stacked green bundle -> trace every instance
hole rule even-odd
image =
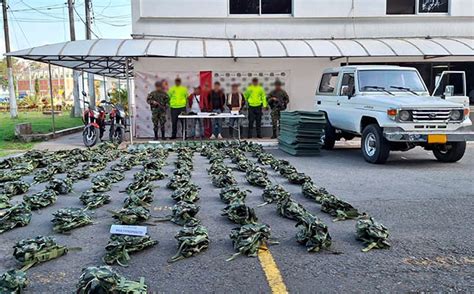
[[[319,153],[321,146],[321,137],[326,124],[326,120],[324,114],[320,112],[298,111],[293,112],[282,112],[280,122],[280,132],[279,143],[280,149],[292,155],[299,156],[320,154]]]

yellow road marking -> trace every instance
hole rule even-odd
[[[288,293],[287,289],[277,265],[271,253],[267,247],[263,246],[258,253],[258,257],[263,270],[266,276],[267,281],[270,287],[273,294],[283,294]]]

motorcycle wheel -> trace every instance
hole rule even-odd
[[[99,138],[98,129],[92,126],[88,126],[90,127],[86,127],[83,132],[83,141],[85,146],[88,147],[92,147],[97,144],[98,138]]]
[[[121,144],[123,141],[124,135],[124,131],[122,127],[111,126],[110,133],[110,141],[114,143]]]

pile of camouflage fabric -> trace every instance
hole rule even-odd
[[[138,282],[128,280],[116,272],[109,266],[102,266],[98,267],[90,267],[83,269],[77,285],[77,294],[111,293],[124,294],[147,294],[148,288],[143,278]]]
[[[364,252],[367,252],[372,249],[383,249],[390,248],[391,245],[388,241],[389,234],[388,230],[384,225],[376,222],[373,218],[366,216],[362,216],[357,222],[356,227],[357,235],[357,239],[363,242],[367,247],[361,250]]]
[[[305,216],[300,219],[296,225],[300,229],[296,236],[297,241],[301,244],[306,246],[308,252],[318,252],[322,249],[329,248],[331,245],[331,238],[329,234],[328,227],[320,220],[316,217],[310,214],[306,214]]]
[[[29,189],[30,188],[30,184],[24,181],[20,180],[16,181],[7,182],[2,184],[4,190],[0,193],[4,195],[5,195],[9,197],[12,197],[26,193]]]
[[[66,208],[56,211],[53,215],[53,221],[52,219],[53,227],[53,231],[58,233],[62,233],[70,231],[70,230],[92,224],[92,220],[90,216],[86,212],[85,210],[78,208]]]
[[[197,223],[188,222],[175,236],[178,242],[178,252],[174,256],[170,258],[169,262],[175,262],[195,255],[207,249],[210,243],[207,228]]]
[[[23,201],[32,209],[30,210],[36,210],[44,208],[49,206],[55,203],[57,199],[59,193],[54,190],[50,189],[43,189],[43,190],[34,194],[30,195],[26,195],[23,197]]]
[[[147,221],[150,217],[150,211],[148,208],[141,206],[130,206],[132,207],[123,208],[117,211],[111,211],[114,217],[120,224],[127,225],[135,225],[143,223]]]
[[[8,271],[0,276],[0,293],[11,294],[17,294],[22,293],[24,288],[26,288],[28,284],[28,280],[24,271],[18,270],[13,269]]]
[[[270,184],[270,180],[268,178],[268,173],[262,168],[256,166],[246,172],[246,179],[251,185],[260,187],[264,188]]]
[[[230,237],[233,243],[234,250],[238,252],[228,259],[228,261],[232,260],[238,256],[243,255],[251,257],[256,257],[259,249],[265,248],[271,236],[271,232],[269,226],[264,224],[254,223],[252,224],[243,225],[239,228],[234,228],[231,232]]]
[[[46,189],[55,190],[58,194],[63,195],[70,193],[72,190],[73,181],[69,178],[61,179],[53,178],[46,187]]]
[[[278,184],[274,185],[268,185],[264,190],[262,195],[264,202],[264,204],[277,203],[291,197],[291,194],[282,186]]]
[[[172,215],[164,220],[169,220],[174,223],[178,225],[183,226],[190,222],[195,223],[200,222],[198,221],[200,220],[196,219],[196,216],[199,211],[200,207],[194,204],[182,201],[180,201],[173,206],[172,211]]]
[[[241,190],[238,186],[234,184],[235,185],[230,185],[225,187],[221,189],[220,194],[220,198],[225,204],[229,204],[235,202],[244,202],[247,196],[247,194],[251,191],[245,190]]]
[[[53,237],[38,236],[31,239],[24,239],[20,241],[15,244],[14,249],[13,255],[17,261],[21,263],[23,267],[22,270],[26,270],[31,267],[37,264],[51,260],[62,256],[67,254],[68,250],[66,246],[58,245]]]
[[[87,190],[81,194],[80,198],[79,198],[81,202],[85,205],[87,209],[95,209],[103,206],[111,202],[111,198],[110,196],[103,193],[97,192],[92,191],[94,190]]]
[[[29,224],[31,220],[31,216],[32,216],[30,207],[26,203],[21,203],[4,209],[0,209],[0,234],[12,229],[16,227],[21,227],[25,226]]]
[[[110,239],[106,247],[106,254],[103,259],[106,264],[111,265],[116,263],[122,266],[127,266],[130,259],[130,255],[129,254],[140,251],[158,244],[158,241],[153,240],[148,236],[138,236],[116,235],[111,235]]]
[[[107,192],[111,190],[112,180],[108,177],[104,175],[98,175],[91,180],[92,184],[93,184],[91,190],[96,193],[98,193]]]
[[[189,203],[194,203],[198,201],[199,199],[199,192],[200,188],[195,184],[194,183],[190,183],[184,187],[180,187],[173,191],[171,198],[176,201],[183,201]]]

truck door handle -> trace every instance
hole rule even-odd
[[[340,106],[340,102],[338,101],[337,100],[337,105]]]

